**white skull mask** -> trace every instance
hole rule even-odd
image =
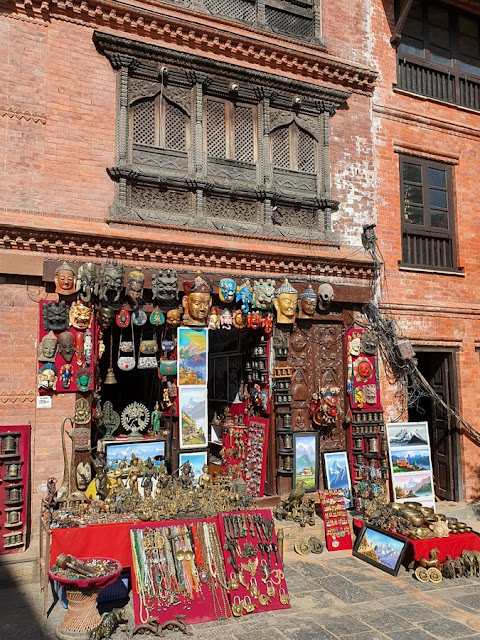
[[[318,305],[321,310],[328,310],[330,304],[334,297],[334,291],[331,285],[327,283],[323,283],[319,286],[317,295],[318,297]]]

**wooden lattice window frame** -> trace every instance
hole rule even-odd
[[[400,154],[399,158],[402,236],[402,255],[401,266],[438,271],[458,272],[456,252],[453,186],[453,171],[451,165],[433,160]],[[433,224],[434,214],[444,219],[447,226],[443,227]],[[445,179],[444,184],[433,180],[430,175],[440,176],[443,172]],[[439,198],[443,201],[444,194],[445,205],[438,203]],[[414,222],[416,216],[423,216]],[[416,173],[419,177],[412,177]]]
[[[204,102],[204,147],[207,157],[214,159],[227,160],[240,163],[256,164],[258,157],[258,140],[256,123],[257,119],[257,109],[256,105],[235,102],[219,98],[208,96]],[[250,149],[239,146],[239,114],[246,111],[251,113],[251,124]],[[210,112],[215,108],[222,118],[222,122],[211,122]],[[224,149],[219,153],[213,153],[213,147]],[[212,134],[217,134],[216,141]]]
[[[304,173],[315,174],[318,172],[318,142],[312,134],[301,127],[295,122],[291,122],[290,124],[277,127],[271,132],[271,161],[274,169],[287,169]],[[275,134],[286,131],[288,135],[288,167],[286,162],[280,164],[276,162],[276,155]],[[311,168],[307,169],[301,164],[300,144],[302,134],[312,142],[313,149],[311,155],[312,159]]]
[[[180,151],[188,151],[190,147],[190,118],[182,108],[177,104],[164,96],[158,95],[152,98],[143,98],[136,101],[130,108],[129,136],[134,144],[144,144],[167,150]],[[150,104],[152,104],[154,117],[153,132],[150,133],[150,142],[145,142],[135,138],[135,108],[140,105]],[[175,110],[171,113],[176,113],[177,117],[183,121],[184,129],[183,144],[172,144],[172,137],[168,134],[167,112],[170,110]],[[178,137],[178,131],[177,127],[173,127],[176,136]]]

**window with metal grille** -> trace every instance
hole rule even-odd
[[[313,136],[301,128],[295,122],[287,126],[281,127],[274,130],[271,135],[272,164],[275,167],[294,170],[311,173],[315,173],[317,165],[317,142]]]
[[[480,17],[460,11],[454,7],[434,0],[426,1],[414,0],[402,30],[400,42],[397,49],[397,87],[442,101],[480,110]]]
[[[153,98],[149,98],[135,103],[131,108],[132,132],[133,142],[142,144],[155,146],[166,149],[185,151],[188,149],[189,131],[189,117],[180,107],[163,97],[157,96]]]
[[[226,100],[208,98],[206,106],[206,140],[207,156],[214,158],[227,159],[239,162],[254,163],[256,159],[255,112],[255,107],[248,105],[238,105]]]
[[[453,204],[452,175],[451,167],[445,164],[408,156],[400,156],[401,205],[402,209],[402,265],[439,270],[457,270],[455,246]]]

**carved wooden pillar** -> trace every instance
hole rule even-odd
[[[195,98],[194,99],[195,106],[194,113],[194,172],[196,176],[201,177],[205,176],[206,167],[204,167],[203,134],[203,87],[202,78],[195,84],[194,91]]]
[[[318,145],[318,162],[321,184],[319,192],[322,198],[329,198],[331,193],[330,186],[330,160],[329,137],[329,113],[323,112],[319,117],[319,139],[322,143]]]
[[[109,58],[113,68],[118,71],[117,76],[117,132],[116,130],[117,143],[116,147],[117,151],[116,159],[118,163],[128,163],[128,89],[129,69],[135,61],[133,57],[121,54],[114,54]]]
[[[314,26],[313,30],[314,42],[318,43],[322,42],[322,5],[321,0],[315,0],[313,7],[313,22]]]
[[[265,1],[263,0],[257,0],[257,27],[262,28],[260,29],[265,29],[266,25],[265,5]]]

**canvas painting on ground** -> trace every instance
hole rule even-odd
[[[298,432],[294,434],[294,472],[295,470],[294,487],[301,481],[307,492],[314,491],[318,488],[318,436],[317,432],[300,433]]]
[[[402,560],[408,543],[406,539],[398,537],[392,533],[384,531],[373,526],[364,524],[356,539],[354,548],[353,555],[392,575],[397,575]]]
[[[207,329],[195,329],[187,327],[180,327],[178,330],[178,385],[207,385],[207,370],[208,354]]]
[[[207,397],[207,386],[202,387],[179,387],[179,394],[180,438],[180,449],[195,448],[207,446],[208,438]]]
[[[348,509],[352,506],[352,493],[347,454],[345,451],[339,452],[324,453],[324,467],[327,489],[342,489],[345,497],[345,504]]]

